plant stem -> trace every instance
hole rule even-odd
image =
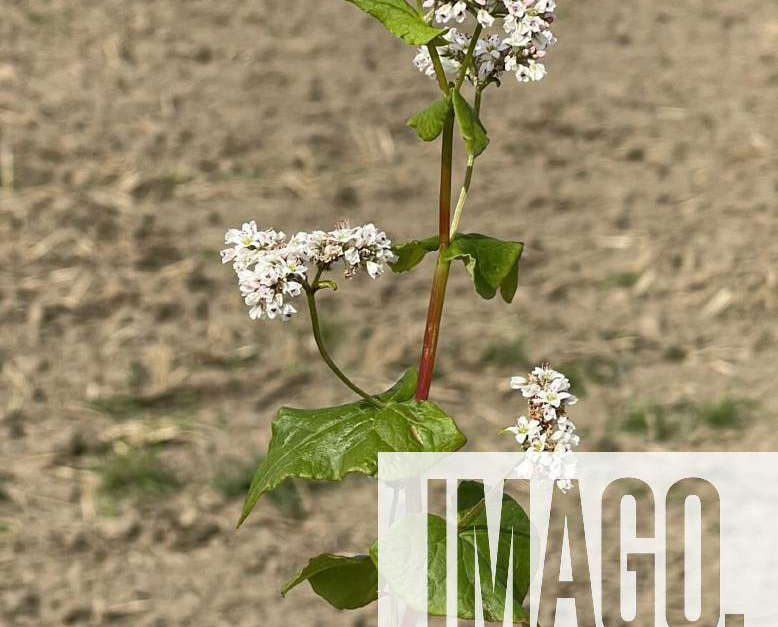
[[[317,307],[315,300],[315,294],[317,290],[318,274],[317,278],[314,282],[313,286],[307,285],[304,286],[305,291],[310,314],[312,329],[315,341],[322,358],[334,374],[349,388],[368,402],[377,407],[383,407],[384,405],[374,397],[370,395],[359,387],[348,378],[333,361],[328,352],[324,344],[321,331]]]
[[[458,201],[454,211],[450,231],[450,238],[453,238],[458,230],[464,206],[466,202],[470,188],[473,174],[475,159],[473,155],[469,155],[463,185],[461,189]],[[477,87],[475,96],[474,109],[477,117],[480,117],[480,112],[483,87]]]
[[[442,253],[448,246],[450,242],[449,234],[450,228],[451,189],[452,179],[453,141],[453,132],[455,119],[453,113],[450,113],[446,121],[442,135],[440,187],[439,190],[439,222],[440,252]]]
[[[416,395],[416,400],[428,400],[434,368],[446,289],[450,267],[450,261],[441,254],[438,258],[429,302],[425,332]]]
[[[451,215],[451,191],[454,115],[450,114],[446,122],[442,135],[440,185],[439,200],[439,251],[429,301],[416,394],[416,400],[428,400],[434,368],[447,284],[451,263],[446,254],[452,234],[456,232],[462,209],[458,204],[458,212],[455,216],[456,223],[452,230]],[[476,45],[482,31],[480,23],[474,31],[469,47],[454,85],[449,88],[437,50],[432,46],[428,46],[441,90],[448,94],[451,89],[459,90],[466,77],[468,65],[471,63]],[[469,178],[466,173],[466,182],[468,190],[472,173],[472,161],[468,160]],[[476,105],[480,108],[480,91],[476,91]],[[460,205],[464,205],[463,198]]]
[[[439,237],[440,245],[428,308],[416,394],[416,400],[426,400],[429,395],[436,354],[446,288],[449,274],[450,262],[445,253],[449,245],[453,143],[454,116],[450,114],[444,127],[441,154],[441,166],[439,204]]]

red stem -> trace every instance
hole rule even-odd
[[[424,400],[428,398],[433,374],[443,308],[450,265],[450,261],[444,257],[450,242],[450,219],[454,116],[450,115],[444,127],[441,154],[441,168],[439,202],[439,240],[440,244],[436,268],[430,295],[416,394],[416,400]]]

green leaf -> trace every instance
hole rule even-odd
[[[516,291],[518,282],[518,264],[523,248],[523,243],[514,241],[505,241],[478,234],[457,234],[445,252],[445,256],[450,260],[461,259],[473,280],[477,293],[485,299],[492,299],[499,288],[502,298],[510,304]]]
[[[411,45],[426,45],[445,33],[447,29],[438,29],[427,24],[419,13],[404,0],[347,0],[378,20],[393,34]]]
[[[493,578],[488,535],[487,514],[482,502],[484,498],[484,486],[480,482],[462,481],[458,491],[458,514],[460,527],[458,533],[458,614],[461,619],[475,619],[475,555],[478,555],[478,571],[481,587],[481,599],[485,621],[502,621],[506,597],[506,589],[509,571],[509,553],[513,551],[512,623],[528,624],[528,614],[521,606],[530,586],[530,532],[529,519],[520,505],[507,494],[503,494],[497,545],[497,563],[494,568],[495,574]],[[445,615],[445,558],[437,562],[438,568],[431,568],[427,578],[436,583],[433,589],[441,592],[430,601],[430,613],[434,615]],[[435,547],[440,555],[445,556],[445,520],[439,519],[428,526],[428,539],[430,550]]]
[[[512,620],[514,624],[528,624],[528,613],[521,607],[530,585],[530,532],[529,519],[520,505],[507,494],[503,494],[497,542],[497,563],[494,567],[495,575],[493,579],[486,510],[483,505],[484,487],[480,482],[462,481],[458,490],[458,516],[459,524],[457,544],[458,567],[457,588],[457,612],[460,619],[475,620],[475,555],[478,554],[478,572],[481,585],[481,600],[485,621],[502,622],[505,606],[511,547],[513,552]],[[427,527],[428,541],[428,613],[434,616],[446,616],[446,522],[444,518],[429,514]],[[378,564],[378,546],[375,542],[370,549],[370,556],[374,563]],[[400,535],[408,533],[401,521],[394,530]]]
[[[420,263],[427,253],[438,250],[439,246],[439,240],[438,235],[421,240],[412,240],[404,242],[392,248],[394,253],[399,258],[396,262],[389,264],[391,268],[395,273],[399,273],[408,271]]]
[[[432,402],[412,400],[416,389],[417,371],[410,368],[391,389],[377,397],[383,404],[379,407],[362,400],[335,407],[307,410],[282,407],[272,425],[272,436],[267,455],[255,474],[238,525],[244,521],[264,493],[277,487],[286,478],[295,477],[319,480],[341,480],[347,473],[356,472],[373,475],[377,472],[377,452],[389,452],[456,451],[467,441],[452,419]]]
[[[479,156],[487,147],[489,140],[485,129],[475,112],[461,94],[456,90],[452,90],[452,100],[461,135],[465,143],[467,152],[474,157]]]
[[[407,126],[415,129],[419,137],[424,141],[429,142],[435,140],[442,132],[450,114],[452,107],[449,98],[444,98],[433,103],[423,110],[410,117],[406,122]]]
[[[294,577],[285,583],[281,591],[284,596],[294,587],[307,580],[316,593],[337,609],[354,609],[365,606],[377,599],[377,589],[378,573],[375,565],[369,556],[363,555],[348,557],[329,554],[322,554],[314,558]]]

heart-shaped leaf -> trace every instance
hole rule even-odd
[[[419,13],[404,0],[347,0],[378,20],[393,34],[411,45],[426,45],[445,33],[446,29],[435,28],[427,24]]]
[[[523,248],[523,243],[514,241],[505,241],[478,234],[457,234],[445,252],[445,257],[451,260],[461,259],[473,280],[477,293],[485,299],[492,299],[499,288],[502,298],[509,303],[513,300],[518,284],[518,264]]]
[[[423,110],[415,114],[408,119],[406,125],[416,130],[418,136],[424,141],[429,142],[434,140],[441,134],[448,119],[452,109],[450,100],[446,98],[435,102]]]
[[[396,273],[406,272],[420,263],[427,253],[436,251],[439,247],[439,238],[434,236],[423,240],[409,240],[393,247],[393,252],[399,258],[395,262],[390,264],[391,269]]]
[[[339,480],[352,471],[374,476],[377,471],[377,452],[446,452],[458,450],[467,441],[453,420],[432,402],[412,400],[416,389],[417,371],[410,368],[392,388],[377,397],[381,404],[375,405],[363,400],[335,407],[307,410],[283,407],[279,410],[272,426],[272,436],[267,455],[255,474],[244,505],[239,525],[244,521],[264,493],[275,488],[288,477],[294,477],[321,480]]]
[[[489,143],[489,139],[485,129],[475,112],[466,100],[461,95],[458,91],[452,89],[452,102],[461,135],[465,143],[467,152],[474,157],[479,156],[486,148]]]
[[[497,563],[492,565],[483,484],[471,481],[462,481],[458,487],[457,575],[457,612],[459,618],[474,620],[476,612],[475,557],[477,553],[483,615],[486,621],[503,621],[507,592],[511,594],[513,624],[528,624],[528,616],[522,605],[530,584],[530,550],[529,519],[521,507],[508,493],[503,495],[497,539]],[[447,606],[446,589],[446,522],[444,518],[430,514],[427,518],[428,565],[427,569],[428,589],[427,612],[434,616],[446,616]],[[397,563],[384,563],[386,577],[395,594],[403,595],[403,571],[408,555],[398,555]],[[395,541],[404,542],[409,532],[401,520],[389,531],[399,535],[388,540],[391,545]],[[370,557],[378,565],[378,546],[375,542],[370,549]],[[512,564],[512,589],[508,592],[507,585],[510,564]]]
[[[512,551],[512,619],[513,624],[529,624],[528,615],[522,604],[530,586],[530,530],[529,519],[521,506],[509,494],[503,494],[497,545],[497,563],[494,567],[493,577],[489,545],[486,508],[482,505],[485,494],[483,484],[471,481],[462,481],[458,490],[458,614],[460,618],[475,619],[475,555],[478,555],[478,572],[481,589],[481,601],[485,620],[502,622],[505,605],[510,561],[509,556]],[[445,520],[439,519],[428,526],[428,539],[430,555],[434,546],[439,555],[445,556]],[[430,561],[429,579],[437,582],[435,590],[445,591],[445,557],[435,562]],[[445,615],[445,592],[430,600],[430,613],[434,615]]]
[[[464,480],[458,487],[458,525],[457,555],[458,565],[457,590],[458,618],[474,620],[476,615],[475,556],[478,555],[478,571],[484,620],[492,622],[502,622],[505,608],[509,568],[512,564],[512,624],[528,624],[528,615],[522,604],[529,588],[530,578],[530,551],[529,520],[521,506],[507,494],[503,495],[497,539],[497,559],[493,577],[483,484]],[[298,575],[285,584],[282,590],[283,595],[307,578],[317,594],[339,610],[365,606],[377,598],[376,585],[377,580],[378,546],[376,541],[370,548],[370,556],[349,557],[324,554],[311,559]],[[446,595],[446,520],[438,516],[429,514],[427,527],[428,541],[428,613],[433,616],[445,616],[447,608]],[[397,576],[402,577],[402,571],[409,566],[403,559],[397,566]],[[400,524],[395,529],[400,540],[408,531]],[[392,586],[393,577],[390,571],[388,581]]]
[[[281,591],[284,596],[294,587],[307,580],[316,593],[337,609],[354,609],[365,606],[377,599],[377,586],[378,574],[375,564],[368,555],[362,555],[350,557],[329,554],[323,554],[309,560],[306,566],[294,577],[285,583]]]

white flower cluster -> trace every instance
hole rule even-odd
[[[546,366],[534,368],[528,378],[517,376],[511,378],[511,387],[521,391],[524,397],[528,399],[528,416],[520,416],[515,426],[507,427],[506,431],[512,433],[522,449],[527,452],[526,457],[517,470],[520,475],[534,477],[556,479],[558,487],[564,491],[568,490],[573,486],[570,477],[575,476],[575,462],[572,451],[579,443],[580,439],[575,432],[575,426],[566,413],[566,406],[577,403],[577,398],[569,392],[570,382],[563,374]]]
[[[514,434],[517,442],[526,450],[537,452],[550,451],[561,453],[568,452],[578,445],[580,438],[575,433],[575,424],[567,417],[566,406],[576,403],[578,399],[569,392],[570,382],[563,374],[546,366],[534,368],[528,378],[516,376],[511,378],[511,387],[521,391],[523,396],[528,399],[528,416],[519,416],[516,426],[509,427],[505,430]]]
[[[306,255],[320,267],[327,268],[339,260],[343,260],[345,267],[345,277],[352,278],[362,268],[374,279],[382,274],[386,264],[395,261],[396,257],[391,249],[391,242],[383,232],[379,232],[372,223],[363,226],[352,228],[345,226],[328,232],[316,231],[309,234],[298,234],[304,238]]]
[[[252,319],[274,319],[289,320],[296,310],[288,301],[300,295],[308,283],[310,266],[326,271],[341,259],[345,267],[345,276],[350,279],[362,268],[374,279],[382,274],[386,263],[394,261],[395,257],[391,250],[391,242],[371,224],[352,228],[343,226],[329,232],[316,231],[309,233],[301,232],[288,239],[284,233],[271,229],[259,231],[255,221],[243,223],[241,229],[231,229],[226,232],[225,242],[229,247],[221,251],[222,263],[232,263],[237,276],[241,293],[250,309],[249,314]]]
[[[473,58],[475,71],[468,66],[467,77],[473,84],[483,85],[490,81],[499,81],[504,72],[513,72],[520,82],[539,81],[546,75],[545,65],[539,61],[545,56],[547,48],[557,41],[549,27],[554,20],[555,0],[434,0],[425,0],[423,6],[429,10],[426,19],[431,23],[446,24],[450,22],[463,23],[469,14],[484,28],[490,28],[499,22],[503,32],[497,32],[483,36],[476,42]],[[452,28],[443,36],[450,44],[437,48],[445,72],[452,75],[459,71],[471,42],[471,35]],[[429,76],[434,76],[435,72],[428,49],[423,46],[413,61],[417,68]]]

